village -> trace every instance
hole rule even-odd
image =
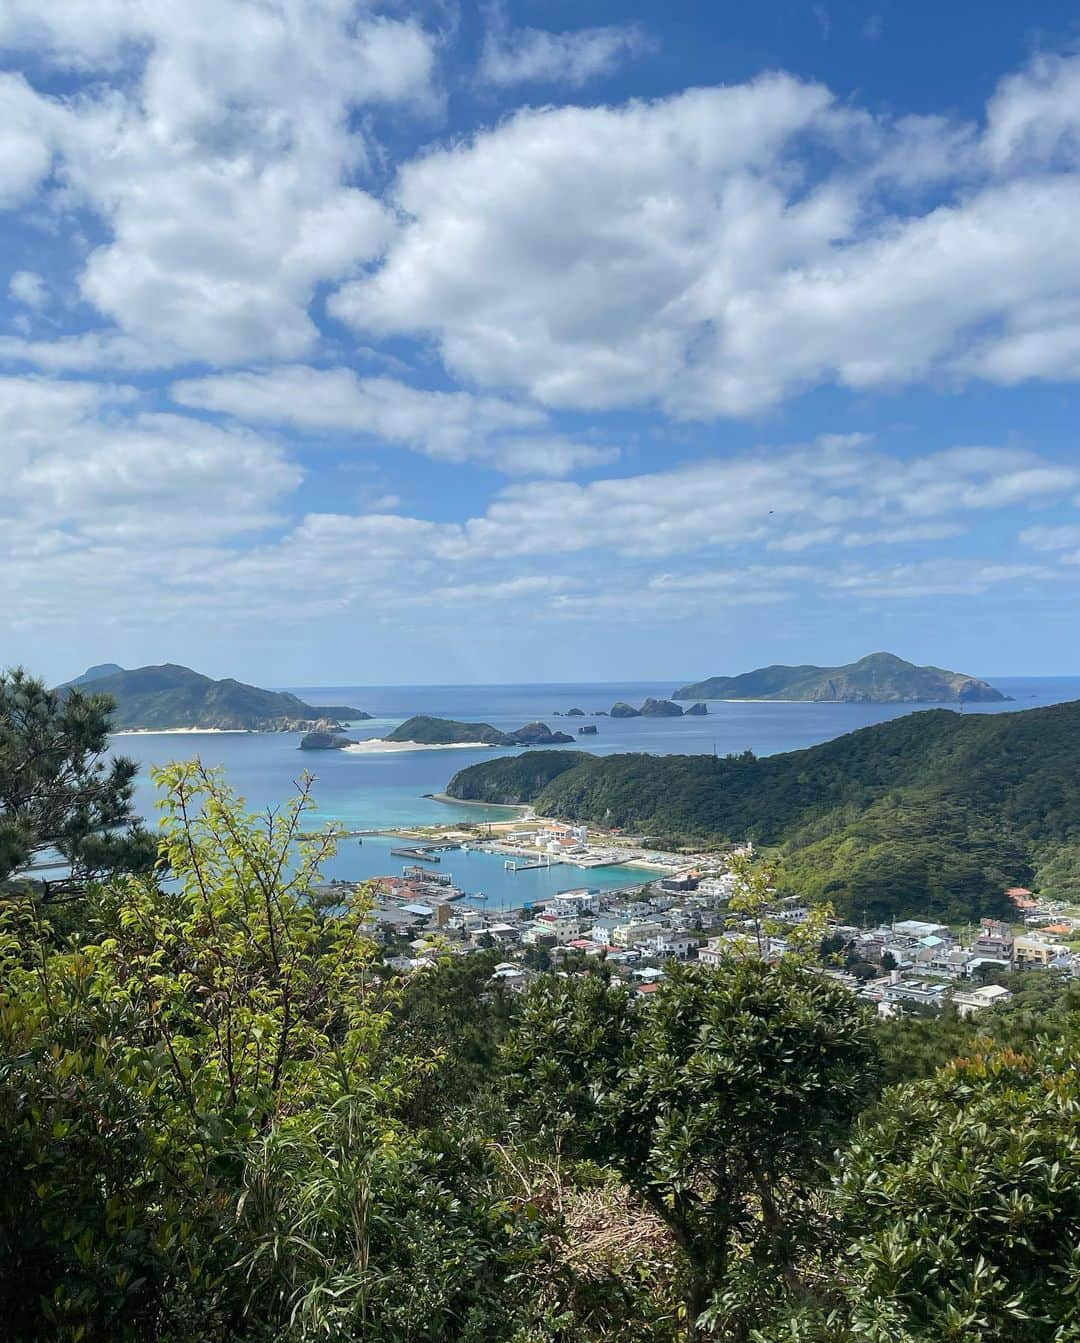
[[[373,902],[368,924],[389,969],[408,976],[433,966],[441,957],[495,950],[503,955],[492,976],[505,990],[521,992],[542,972],[583,973],[599,962],[643,997],[655,992],[672,962],[718,965],[725,957],[748,951],[771,960],[780,958],[798,943],[798,930],[812,918],[811,910],[790,898],[776,901],[753,921],[729,908],[737,883],[732,860],[753,850],[750,845],[714,851],[672,853],[650,847],[646,837],[634,837],[528,816],[459,830],[411,830],[401,835],[416,847],[395,852],[422,857],[469,845],[506,856],[507,869],[563,864],[568,870],[617,864],[640,869],[641,880],[625,888],[601,891],[581,884],[516,908],[493,910],[477,906],[445,876],[418,861],[406,866],[401,876],[382,876],[368,883]],[[910,918],[870,928],[830,921],[823,929],[823,953],[814,968],[874,1005],[879,1016],[938,1014],[951,1003],[962,1017],[1007,1002],[1012,994],[1004,981],[1013,971],[1050,970],[1080,977],[1079,912],[1016,886],[1006,892],[1014,917],[961,928],[931,920]]]

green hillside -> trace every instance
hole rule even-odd
[[[424,715],[418,715],[410,718],[386,735],[386,741],[432,745],[474,744],[479,743],[495,746],[511,746],[551,745],[574,742],[574,738],[566,733],[554,732],[545,724],[538,722],[529,723],[511,732],[504,732],[486,723],[462,722]]]
[[[62,692],[76,686],[111,697],[115,704],[114,724],[116,729],[164,729],[188,727],[254,730],[273,730],[293,725],[311,724],[317,720],[352,721],[370,718],[368,713],[346,706],[311,706],[293,694],[260,689],[229,678],[216,680],[174,663],[128,670],[109,671],[105,668],[92,668],[88,674],[57,688]]]
[[[1080,867],[1080,701],[1053,707],[999,715],[967,715],[941,709],[919,713],[867,728],[805,750],[765,758],[649,755],[575,756],[552,761],[548,783],[535,756],[527,773],[517,771],[515,759],[480,764],[458,772],[446,792],[461,799],[534,804],[539,812],[606,826],[714,842],[753,840],[782,854],[786,884],[809,898],[831,899],[842,913],[859,918],[921,913],[955,921],[1005,910],[1004,888],[1047,879],[1061,895],[1073,893]]]
[[[424,715],[418,715],[410,718],[385,735],[385,740],[393,742],[409,742],[432,745],[482,743],[494,745],[505,744],[506,734],[488,724],[482,723],[467,723]]]
[[[984,680],[931,666],[918,666],[889,653],[874,653],[851,664],[835,667],[773,665],[731,677],[718,676],[683,686],[673,693],[676,700],[740,699],[755,700],[767,699],[828,702],[935,703],[1004,701],[1007,697]]]

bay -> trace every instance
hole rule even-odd
[[[359,740],[381,737],[414,713],[486,723],[507,731],[538,719],[573,734],[580,744],[569,748],[601,754],[630,751],[663,754],[725,754],[749,749],[760,755],[799,749],[930,706],[712,701],[706,717],[657,718],[555,717],[573,707],[592,715],[622,699],[638,706],[645,697],[669,697],[674,683],[637,682],[492,686],[372,686],[288,687],[313,704],[351,704],[376,716],[349,731]],[[429,750],[390,753],[300,752],[296,734],[131,734],[114,737],[113,749],[136,760],[141,766],[136,789],[136,809],[148,819],[154,816],[155,793],[148,770],[171,760],[199,757],[208,765],[222,767],[230,784],[253,810],[278,805],[288,798],[305,769],[315,775],[313,825],[332,820],[351,830],[480,821],[507,815],[503,810],[441,803],[425,795],[441,791],[457,769],[510,752],[502,748]],[[569,865],[508,874],[499,855],[459,852],[446,855],[443,867],[465,891],[484,891],[491,909],[517,905],[577,886],[616,888],[644,879],[639,868],[579,869]],[[1009,712],[1080,698],[1080,678],[992,678],[1012,702],[967,706],[965,713]],[[400,873],[401,861],[388,855],[389,840],[367,837],[362,845],[346,839],[325,875],[353,879]],[[596,737],[576,738],[582,722],[597,725]]]

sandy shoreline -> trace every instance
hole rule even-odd
[[[527,804],[505,804],[491,803],[473,799],[458,799],[444,792],[431,793],[431,800],[435,800],[441,803],[457,806],[492,808],[506,811],[522,813],[531,812],[531,807]]]
[[[483,742],[425,743],[403,741],[399,742],[376,738],[359,742],[341,748],[344,753],[389,753],[432,750],[490,749],[490,744]]]
[[[146,728],[124,729],[111,732],[109,736],[150,735],[195,735],[218,734],[249,734],[253,730],[245,729],[227,729],[212,727],[180,727],[167,729],[155,728]]]

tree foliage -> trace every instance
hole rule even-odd
[[[362,893],[328,916],[305,898],[334,836],[301,837],[307,790],[280,812],[249,818],[218,776],[196,764],[172,766],[157,777],[164,792],[161,852],[170,880],[149,874],[116,879],[101,892],[88,933],[55,946],[35,904],[12,902],[5,911],[0,963],[0,1116],[6,1136],[0,1208],[0,1313],[12,1338],[170,1339],[354,1337],[396,1339],[500,1337],[511,1329],[519,1294],[505,1285],[540,1253],[543,1223],[504,1196],[493,1161],[476,1142],[419,1132],[401,1117],[429,1061],[384,1048],[394,999],[376,976]]]
[[[593,979],[543,984],[528,996],[506,1047],[512,1103],[564,1150],[616,1167],[629,1186],[667,1223],[685,1256],[687,1316],[696,1321],[713,1292],[724,1294],[738,1259],[767,1265],[778,1281],[796,1284],[798,1227],[803,1184],[838,1141],[864,1101],[874,1055],[867,1020],[849,993],[788,963],[772,968],[755,958],[734,958],[722,969],[677,969],[646,1002],[629,990]]]
[[[0,883],[48,858],[56,860],[61,872],[42,872],[41,893],[55,901],[84,891],[89,880],[118,871],[147,869],[154,862],[155,846],[136,823],[131,802],[136,765],[122,756],[105,760],[112,709],[109,698],[73,690],[62,698],[20,670],[0,674]]]
[[[64,929],[31,885],[9,881],[0,917],[0,1320],[12,1343],[303,1343],[320,1337],[370,1343],[668,1343],[698,1335],[755,1343],[1063,1343],[1079,1337],[1080,1205],[1080,988],[1050,972],[1013,977],[1011,1003],[980,1015],[872,1024],[854,996],[794,956],[770,966],[761,955],[775,919],[778,876],[771,864],[737,860],[733,907],[747,944],[718,968],[674,966],[647,996],[611,972],[569,956],[520,999],[491,984],[495,952],[451,957],[405,980],[389,972],[372,943],[363,889],[331,905],[314,895],[334,833],[305,834],[309,783],[283,808],[251,817],[218,774],[193,762],[158,772],[162,801],[156,865],[87,881],[79,925]],[[8,772],[27,759],[41,805],[5,811],[11,836],[32,816],[80,818],[65,837],[84,880],[98,870],[84,858],[115,814],[77,798],[100,786],[122,813],[131,777],[97,768],[108,706],[71,696],[71,721],[38,685],[14,678],[25,698],[9,710]],[[811,920],[801,951],[839,953]],[[40,761],[25,744],[55,743]]]
[[[842,1159],[833,1201],[851,1242],[847,1258],[836,1265],[842,1305],[800,1315],[758,1337],[836,1343],[970,1343],[1059,1343],[1080,1336],[1080,1126],[1075,1049],[1057,1046],[1025,1054],[1005,1049],[955,1061],[927,1079],[887,1092],[873,1120],[862,1125]]]

